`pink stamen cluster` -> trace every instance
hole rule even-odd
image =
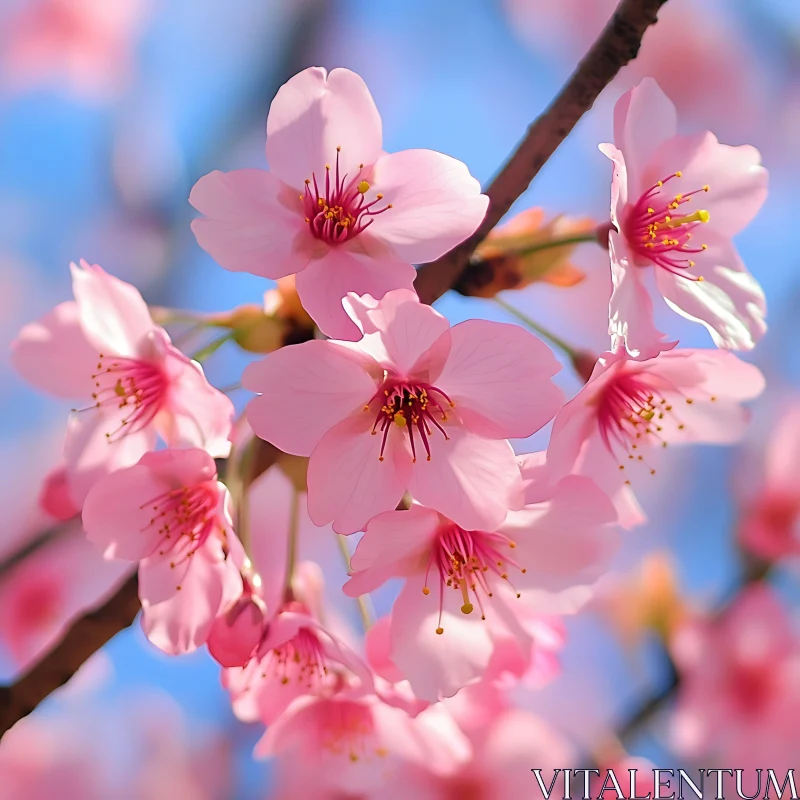
[[[98,357],[97,372],[91,376],[94,383],[94,390],[91,395],[95,403],[95,408],[114,408],[126,411],[117,428],[105,434],[108,440],[118,439],[127,434],[139,431],[151,423],[163,406],[166,399],[168,380],[166,376],[158,365],[138,359],[115,356],[107,358],[102,352]]]
[[[681,206],[689,202],[695,194],[710,191],[708,185],[690,192],[664,197],[661,189],[671,180],[682,178],[682,173],[677,171],[650,187],[627,212],[622,224],[623,232],[631,246],[637,254],[672,273],[690,280],[701,281],[702,277],[689,275],[688,270],[695,266],[695,262],[685,256],[702,252],[707,249],[707,245],[692,246],[693,231],[700,225],[709,221],[708,211],[701,210],[682,216],[676,215]]]
[[[388,753],[382,749],[373,749],[371,745],[375,738],[375,728],[373,719],[367,707],[357,702],[344,700],[329,703],[325,711],[324,725],[322,731],[322,747],[335,754],[347,754],[350,760],[354,762],[369,758],[372,752],[382,757]]]
[[[326,655],[319,639],[310,628],[300,628],[294,637],[268,652],[262,664],[262,678],[272,675],[277,676],[283,685],[293,682],[304,686],[310,690],[316,690],[328,674]]]
[[[392,424],[403,430],[407,431],[412,452],[412,460],[416,463],[416,445],[414,432],[415,428],[427,455],[427,461],[431,460],[430,438],[434,427],[444,436],[445,440],[449,438],[441,423],[448,421],[447,408],[454,408],[455,405],[446,394],[437,388],[426,383],[410,382],[389,377],[383,384],[370,403],[365,407],[365,411],[377,408],[376,418],[371,432],[375,436],[379,431],[383,434],[379,459],[383,462],[386,443]]]
[[[348,182],[348,174],[340,176],[339,155],[341,148],[337,146],[334,175],[331,175],[331,166],[326,163],[324,187],[320,187],[316,175],[312,173],[312,178],[305,180],[305,193],[300,196],[304,206],[305,219],[313,236],[330,244],[339,244],[352,239],[371,225],[375,216],[393,207],[391,203],[377,209],[375,207],[384,197],[379,192],[373,201],[367,203],[366,194],[370,188],[369,182],[361,178],[362,163],[357,175]]]
[[[431,552],[423,593],[429,595],[428,579],[433,568],[439,573],[439,614],[437,634],[443,634],[442,621],[445,587],[450,587],[461,593],[463,603],[461,613],[470,614],[475,608],[469,597],[473,596],[481,611],[481,618],[486,619],[482,595],[490,599],[493,595],[490,579],[492,575],[508,582],[508,567],[514,567],[524,574],[526,570],[513,559],[509,558],[506,551],[515,547],[515,543],[507,536],[498,532],[466,531],[452,523],[440,529],[438,540]]]
[[[144,504],[141,508],[151,507],[154,514],[142,532],[155,527],[161,538],[158,548],[158,555],[164,555],[170,551],[175,554],[176,560],[169,562],[172,569],[186,561],[188,566],[188,560],[214,532],[217,526],[216,511],[218,500],[218,490],[215,482],[210,481],[195,486],[178,488],[165,493]]]

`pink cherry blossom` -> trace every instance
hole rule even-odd
[[[474,319],[449,328],[447,320],[407,290],[394,290],[379,301],[350,294],[344,304],[364,334],[360,342],[314,341],[283,348],[244,370],[243,383],[248,388],[262,393],[248,405],[248,420],[257,434],[286,452],[308,457],[309,514],[317,526],[333,521],[334,530],[344,534],[360,530],[374,514],[395,508],[407,489],[418,501],[442,512],[467,529],[493,530],[502,522],[509,508],[521,505],[521,483],[514,456],[506,437],[527,437],[545,424],[559,407],[562,395],[549,379],[560,367],[547,346],[518,326]]]
[[[148,0],[29,0],[24,7],[4,21],[0,50],[3,54],[4,83],[14,88],[24,88],[44,80],[62,82],[77,93],[89,97],[105,96],[119,88],[130,76],[135,35],[145,15]]]
[[[609,243],[613,283],[609,333],[635,358],[649,359],[666,347],[652,321],[652,302],[644,279],[646,267],[653,267],[655,285],[669,306],[682,315],[705,325],[719,348],[750,350],[765,331],[766,304],[761,288],[745,268],[731,240],[757,213],[767,195],[767,172],[760,164],[760,153],[752,147],[721,145],[710,131],[688,136],[676,135],[676,115],[674,107],[652,79],[646,79],[619,99],[614,114],[615,145],[603,144],[600,150],[614,162]]]
[[[248,272],[274,279],[296,273],[296,288],[306,310],[325,334],[338,339],[358,339],[358,330],[339,303],[349,291],[381,298],[389,289],[412,288],[415,272],[411,265],[436,259],[471,234],[482,220],[489,201],[462,162],[431,150],[410,150],[392,154],[382,151],[382,121],[362,77],[348,70],[311,67],[294,76],[277,92],[268,115],[266,153],[271,171],[252,169],[223,173],[216,171],[200,179],[191,192],[190,203],[205,216],[191,224],[199,244],[227,269]]]
[[[89,539],[103,549],[107,558],[139,562],[139,593],[143,608],[142,625],[149,639],[163,651],[174,654],[192,651],[206,640],[216,617],[241,595],[243,553],[232,527],[227,507],[229,500],[227,489],[217,479],[214,461],[204,450],[161,450],[146,453],[136,465],[118,470],[98,481],[87,496],[83,510],[83,525]]]
[[[589,381],[574,398],[564,405],[555,420],[547,453],[546,471],[554,478],[571,473],[588,475],[614,499],[623,525],[628,528],[646,519],[631,491],[639,481],[654,479],[659,452],[671,445],[691,442],[730,443],[742,437],[750,415],[741,403],[759,395],[764,387],[764,378],[757,368],[724,351],[682,349],[662,352],[656,359],[638,361],[628,358],[624,351],[604,354],[598,361]],[[540,467],[526,464],[523,475]]]
[[[55,531],[29,555],[7,569],[0,580],[0,642],[11,657],[16,669],[23,670],[33,663],[54,645],[73,621],[89,609],[101,604],[129,574],[130,568],[126,564],[106,562],[86,539],[77,522],[68,524],[63,530]]]
[[[159,437],[171,447],[201,447],[215,457],[228,456],[233,403],[208,383],[199,364],[189,359],[172,345],[166,332],[154,323],[140,293],[132,286],[106,273],[102,268],[82,261],[80,266],[71,265],[75,301],[62,303],[41,319],[24,327],[12,347],[12,362],[20,374],[38,388],[61,397],[83,400],[85,407],[70,417],[64,447],[68,482],[73,503],[80,505],[95,480],[113,469],[135,463],[143,453],[154,448]]]
[[[39,499],[39,504],[42,510],[55,519],[66,521],[80,514],[80,508],[76,507],[72,499],[69,489],[69,482],[66,467],[59,466],[48,473],[44,480]]]
[[[719,620],[693,620],[678,631],[671,642],[671,651],[681,677],[677,711],[672,726],[673,743],[682,755],[695,759],[711,754],[719,760],[742,768],[759,767],[768,763],[777,770],[796,764],[796,722],[800,707],[800,644],[781,601],[767,585],[754,585],[744,590]]]
[[[800,405],[795,401],[789,401],[788,406],[778,419],[767,441],[764,462],[759,474],[742,476],[740,497],[745,498],[738,532],[741,543],[750,551],[767,560],[775,560],[783,557],[800,555],[800,448]]]
[[[524,674],[529,667],[535,638],[542,633],[536,626],[542,614],[575,612],[589,596],[589,587],[614,550],[618,539],[606,526],[616,518],[609,499],[589,479],[571,475],[559,483],[550,499],[510,513],[498,531],[468,530],[431,509],[416,505],[407,511],[389,511],[372,518],[352,558],[352,577],[343,590],[353,598],[376,589],[391,577],[403,577],[406,581],[393,607],[389,633],[389,658],[409,681],[417,697],[432,702],[451,695],[488,672]]]

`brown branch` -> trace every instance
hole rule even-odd
[[[91,655],[103,646],[114,636],[132,623],[140,607],[137,576],[133,576],[102,606],[78,619],[70,628],[61,642],[25,675],[9,687],[0,687],[0,737],[18,721],[30,713],[51,693],[67,682]]]
[[[613,18],[546,112],[531,125],[525,138],[487,190],[490,200],[489,210],[480,228],[465,242],[437,261],[421,266],[417,278],[416,287],[421,299],[431,304],[457,281],[475,247],[497,223],[524,190],[602,90],[625,64],[636,56],[645,30],[656,21],[656,13],[666,0],[622,0]],[[136,577],[132,577],[100,608],[79,619],[69,630],[59,645],[17,682],[10,687],[0,687],[0,736],[17,721],[31,712],[50,693],[65,683],[92,654],[119,632],[131,624],[139,609]],[[253,468],[256,475],[275,461],[278,453],[266,446]]]
[[[600,93],[626,64],[637,56],[645,30],[657,21],[657,13],[666,0],[621,0],[616,11],[597,40],[579,64],[553,102],[530,126],[525,137],[486,190],[490,202],[486,217],[473,235],[436,261],[421,266],[416,277],[416,289],[423,302],[432,303],[457,282],[476,247],[505,215],[584,114],[593,104]]]

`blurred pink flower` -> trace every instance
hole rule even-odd
[[[166,652],[174,654],[190,652],[206,640],[215,618],[242,594],[240,570],[245,555],[232,528],[228,510],[229,496],[226,487],[218,481],[214,461],[204,450],[165,450],[146,453],[136,465],[118,470],[98,481],[87,496],[83,510],[83,524],[89,539],[104,550],[106,558],[139,561],[139,593],[143,607],[142,625],[150,641]]]
[[[741,543],[748,550],[766,560],[774,560],[788,556],[800,556],[800,404],[796,400],[785,409],[778,419],[769,435],[760,475],[753,475],[751,469],[740,481],[744,500],[738,532]]]
[[[624,351],[604,354],[598,361],[589,381],[574,398],[564,405],[555,420],[547,453],[546,472],[554,479],[572,472],[589,476],[614,499],[622,523],[626,528],[643,522],[645,518],[631,491],[633,480],[656,473],[654,459],[657,452],[671,444],[694,442],[727,443],[736,441],[744,432],[750,413],[740,404],[759,395],[764,388],[764,378],[757,368],[740,360],[729,351],[682,349],[662,352],[656,359],[637,361],[627,358]],[[535,476],[542,466],[526,462],[522,477]]]
[[[0,642],[10,655],[17,670],[24,670],[55,643],[74,619],[102,602],[130,572],[129,565],[106,562],[86,540],[78,524],[70,523],[11,567],[0,576]]]
[[[206,216],[191,223],[199,244],[227,269],[248,272],[274,279],[297,273],[296,288],[306,310],[325,334],[337,339],[357,339],[359,331],[343,309],[340,302],[347,293],[370,294],[379,299],[391,289],[412,288],[415,272],[411,264],[434,260],[470,235],[482,220],[489,201],[462,162],[431,150],[410,150],[388,155],[382,149],[382,121],[363,79],[347,69],[327,70],[314,66],[295,75],[277,93],[268,115],[266,153],[271,171],[250,169],[226,173],[215,171],[200,179],[191,192],[190,203]]]
[[[343,589],[352,598],[373,591],[393,576],[406,579],[393,608],[389,632],[389,657],[420,699],[434,702],[481,678],[490,668],[497,675],[507,672],[522,675],[530,668],[535,639],[541,632],[539,615],[574,612],[588,597],[588,588],[616,548],[617,538],[607,527],[616,517],[607,496],[589,479],[570,475],[557,485],[551,498],[510,513],[498,531],[466,530],[432,510],[415,504],[407,511],[388,511],[372,519],[351,560],[353,576]]]
[[[333,523],[334,530],[345,534],[360,530],[373,515],[395,508],[407,489],[419,501],[447,515],[466,529],[493,530],[502,522],[509,508],[521,505],[519,472],[507,437],[527,437],[544,425],[558,409],[562,395],[550,379],[560,368],[548,347],[518,326],[480,320],[469,320],[450,329],[447,320],[407,290],[394,290],[379,301],[350,294],[345,301],[349,313],[364,334],[360,342],[316,341],[286,347],[247,367],[243,376],[244,387],[263,393],[248,404],[248,418],[255,433],[286,452],[308,457],[309,513],[315,524]]]
[[[66,521],[80,514],[80,508],[76,507],[69,491],[67,470],[64,466],[60,466],[50,471],[45,478],[39,497],[39,505],[47,514],[60,521]]]
[[[611,334],[616,344],[623,344],[633,358],[651,358],[670,346],[662,342],[663,335],[654,327],[652,302],[643,277],[645,267],[653,266],[656,286],[670,307],[686,318],[704,323],[718,347],[742,350],[751,349],[766,330],[764,292],[742,263],[731,240],[755,215],[767,196],[767,171],[760,165],[760,153],[751,146],[732,147],[720,144],[710,131],[688,136],[676,135],[676,109],[652,79],[646,79],[619,99],[614,112],[614,145],[604,143],[599,149],[614,162],[609,240],[613,287],[609,309]],[[697,195],[701,195],[703,208],[681,214],[698,205]]]
[[[770,587],[758,584],[746,588],[720,618],[692,621],[678,629],[671,642],[671,651],[681,679],[676,713],[672,721],[672,740],[681,755],[695,759],[712,756],[722,762],[744,768],[769,766],[776,769],[796,764],[796,726],[800,705],[800,647],[784,606]]]
[[[208,383],[199,364],[191,360],[173,346],[166,332],[154,323],[144,301],[136,288],[111,276],[100,267],[81,261],[81,267],[71,265],[75,301],[63,302],[41,319],[24,327],[12,346],[11,360],[20,374],[38,388],[61,397],[85,399],[89,405],[69,419],[64,448],[70,491],[74,503],[80,505],[95,480],[114,469],[135,463],[143,453],[155,447],[158,435],[169,445],[202,447],[215,457],[227,457],[233,410],[232,402]]]
[[[44,81],[62,82],[78,94],[91,97],[106,96],[122,88],[132,72],[135,38],[148,6],[148,0],[31,0],[4,20],[0,46],[5,84],[14,89],[23,89]]]

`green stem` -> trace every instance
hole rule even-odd
[[[358,607],[364,629],[366,631],[371,627],[374,617],[374,613],[366,595],[362,595],[357,598]],[[346,541],[347,537],[339,534],[334,534],[346,568],[349,574],[351,568],[349,548]]]
[[[576,359],[579,355],[578,351],[563,340],[513,306],[502,300],[499,296],[495,296],[494,301],[508,313],[516,318],[532,330],[537,333],[563,352],[572,360]]]
[[[596,229],[592,231],[565,237],[552,239],[544,241],[519,249],[511,249],[502,251],[504,256],[525,256],[536,252],[559,247],[591,242],[599,243]]]
[[[213,340],[192,355],[191,358],[196,361],[201,362],[203,361],[212,355],[223,345],[228,341],[234,339],[235,333],[234,331],[228,331],[225,334],[218,338]]]

